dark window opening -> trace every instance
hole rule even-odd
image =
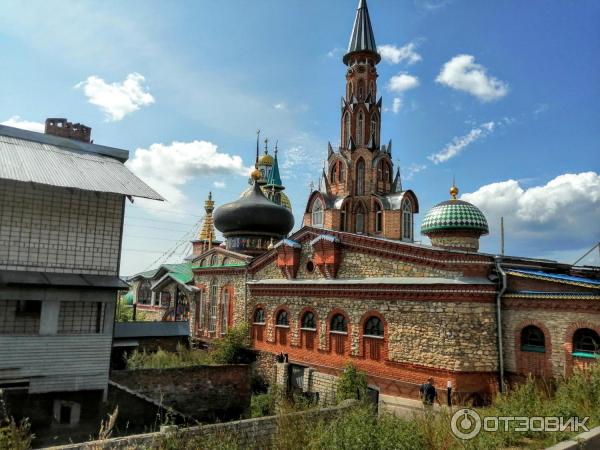
[[[31,300],[21,300],[17,302],[17,306],[16,313],[19,314],[24,314],[39,315],[41,312],[41,301]]]
[[[283,310],[278,313],[276,321],[276,325],[281,326],[289,326],[288,314],[287,311]]]
[[[70,424],[71,420],[71,406],[67,405],[61,405],[60,408],[59,419],[59,423],[62,424]]]
[[[382,321],[378,317],[374,316],[368,319],[365,324],[364,331],[365,336],[370,336],[383,337],[384,335],[384,329]]]
[[[347,321],[344,315],[340,314],[336,314],[331,320],[330,331],[341,332],[347,332]]]
[[[264,310],[260,308],[256,310],[254,314],[254,323],[260,324],[264,324],[265,322]]]
[[[313,272],[314,270],[314,263],[312,261],[308,261],[306,265],[306,270],[309,272]]]
[[[521,333],[521,350],[529,352],[538,352],[542,353],[545,352],[545,337],[543,331],[539,328],[535,326],[531,325],[524,328]]]
[[[313,313],[309,311],[304,314],[302,320],[302,328],[312,329],[316,329],[316,321],[315,317]]]
[[[591,329],[583,328],[576,331],[573,337],[573,349],[574,353],[579,353],[581,354],[576,356],[592,355],[596,355],[600,354],[600,338],[597,332]]]

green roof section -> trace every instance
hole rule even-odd
[[[127,293],[121,296],[121,298],[127,305],[131,305],[133,304],[134,296],[132,291],[128,291]]]
[[[167,269],[170,277],[183,284],[187,284],[193,280],[192,264],[189,261],[188,263],[170,264],[164,264],[160,267]]]
[[[271,172],[270,173],[266,186],[272,186],[281,187],[282,183],[278,166],[278,164],[277,149],[274,153],[274,160]]]

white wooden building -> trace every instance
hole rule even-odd
[[[132,174],[123,164],[128,158],[128,151],[89,143],[89,127],[86,142],[73,133],[74,138],[65,138],[65,127],[78,128],[67,121],[47,120],[45,134],[0,125],[0,385],[14,414],[30,415],[34,426],[71,426],[97,413],[99,401],[106,397],[117,292],[127,286],[119,277],[120,258],[126,197],[134,196],[162,200],[161,196]]]

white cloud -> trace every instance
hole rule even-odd
[[[336,47],[327,52],[326,56],[329,58],[336,58],[342,55],[345,51],[345,49],[337,47]]]
[[[454,89],[467,92],[485,102],[496,100],[505,96],[508,92],[508,85],[507,83],[487,74],[486,68],[479,64],[475,63],[475,58],[471,55],[462,54],[454,57],[449,61],[445,63],[441,71],[436,79],[436,82]]]
[[[484,138],[493,132],[498,123],[490,121],[470,130],[466,135],[454,137],[441,151],[430,155],[427,158],[435,164],[443,163],[456,156],[461,152],[470,144],[480,139]]]
[[[546,112],[549,110],[549,105],[545,103],[541,103],[536,105],[533,111],[533,115],[536,116],[537,116]]]
[[[416,63],[422,60],[421,55],[416,52],[417,42],[411,42],[401,47],[398,47],[392,44],[386,44],[378,47],[378,51],[384,61],[390,64],[398,64],[404,61],[411,65]]]
[[[415,175],[424,170],[428,167],[427,166],[423,164],[419,164],[413,163],[406,168],[401,169],[402,175],[403,180],[412,180],[414,176]]]
[[[224,189],[226,187],[226,183],[223,181],[214,181],[213,184],[214,187],[220,189]]]
[[[394,114],[398,114],[400,112],[403,103],[401,98],[397,97],[393,99],[392,106],[392,111]]]
[[[281,110],[285,110],[287,107],[285,103],[286,102],[280,102],[274,105],[275,110],[276,109]]]
[[[146,106],[155,102],[154,98],[142,84],[146,79],[138,73],[130,73],[123,82],[115,82],[108,84],[103,79],[93,75],[88,77],[85,81],[79,83],[75,86],[76,90],[81,88],[88,99],[88,102],[99,107],[107,115],[107,120],[114,121],[118,121],[124,118],[124,116],[140,109],[141,106]]]
[[[159,206],[156,202],[147,203],[151,211],[161,210],[168,212],[185,210],[188,203],[185,195],[180,188],[193,179],[216,175],[227,176],[247,176],[252,168],[244,166],[240,156],[220,152],[215,144],[205,141],[195,141],[189,142],[174,142],[169,145],[157,143],[152,145],[147,149],[138,148],[135,152],[134,157],[126,163],[129,169],[165,197],[167,202]]]
[[[415,88],[419,86],[419,81],[417,77],[408,74],[404,72],[401,72],[390,79],[388,83],[388,89],[393,92],[401,94],[406,91]]]
[[[37,132],[44,133],[45,129],[45,124],[43,123],[35,122],[31,121],[23,120],[17,115],[11,117],[7,120],[0,124],[8,126],[32,131]]]
[[[461,198],[478,206],[485,214],[491,229],[491,234],[497,238],[500,217],[504,217],[507,249],[514,248],[513,254],[537,256],[543,256],[565,250],[578,250],[592,247],[600,238],[600,175],[594,172],[583,172],[576,174],[562,174],[551,180],[547,184],[524,189],[518,181],[512,179],[483,186],[473,193],[463,194]]]

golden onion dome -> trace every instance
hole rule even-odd
[[[258,161],[258,165],[261,166],[272,166],[274,162],[274,160],[272,156],[265,151],[263,155],[259,157]]]
[[[262,178],[262,174],[259,169],[255,169],[251,172],[250,177],[253,178],[251,179],[256,181],[261,179]]]
[[[291,202],[289,198],[285,193],[281,192],[280,194],[281,202],[281,206],[283,206],[290,210],[292,210],[292,207]]]

